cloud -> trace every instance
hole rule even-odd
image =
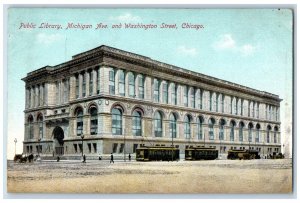
[[[36,38],[37,38],[37,43],[48,45],[61,40],[63,39],[63,36],[59,34],[51,34],[39,33]]]
[[[114,20],[122,22],[137,22],[141,21],[141,18],[139,16],[135,16],[130,13],[126,13],[115,17],[110,17],[110,20]]]
[[[197,51],[196,48],[190,48],[183,45],[184,46],[181,46],[177,47],[177,52],[180,54],[188,55],[189,56],[193,56],[197,55]]]
[[[235,49],[236,47],[236,43],[235,41],[230,34],[224,34],[226,35],[222,35],[218,41],[214,43],[213,47],[218,50],[229,49]]]
[[[255,46],[248,43],[247,44],[239,45],[234,39],[231,34],[223,34],[225,35],[221,35],[217,41],[213,43],[212,47],[217,51],[233,51],[233,52],[242,54],[242,56],[248,56],[252,55],[256,51],[256,47]]]
[[[250,44],[246,44],[244,45],[240,48],[240,52],[245,56],[252,55],[254,52],[256,48],[252,45]]]

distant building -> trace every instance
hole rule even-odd
[[[179,147],[182,154],[187,146],[214,146],[223,153],[230,149],[258,149],[263,155],[281,151],[280,116],[280,100],[279,96],[201,74],[157,61],[150,58],[106,46],[101,46],[74,56],[71,60],[56,66],[47,66],[29,73],[22,79],[26,84],[26,96],[24,146],[24,153],[40,153],[48,155],[81,156],[82,148],[87,156],[115,153],[134,153],[136,148],[140,145],[173,145]]]

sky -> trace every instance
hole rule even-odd
[[[93,9],[19,8],[10,8],[8,12],[7,33],[7,84],[4,92],[7,96],[7,158],[13,158],[15,148],[14,139],[17,138],[17,153],[21,153],[24,136],[25,83],[21,80],[29,72],[48,65],[56,65],[71,60],[72,56],[104,44],[105,45],[146,56],[159,61],[246,86],[278,95],[282,99],[281,106],[281,126],[282,140],[287,148],[291,151],[292,96],[293,32],[293,19],[291,10],[283,9],[149,9]],[[124,29],[124,23],[139,24],[149,24],[158,25],[157,29]],[[92,29],[65,29],[69,23],[92,24]],[[38,28],[42,22],[54,25],[61,25],[63,29],[52,29]],[[204,26],[200,30],[182,28],[183,23]],[[162,23],[169,24],[176,24],[177,29],[160,28]],[[35,28],[20,28],[22,23],[36,24]],[[108,29],[95,29],[99,23],[106,24]],[[118,25],[122,24],[122,28],[112,28],[112,25]]]

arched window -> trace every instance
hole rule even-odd
[[[33,139],[34,138],[33,129],[33,118],[31,115],[28,117],[28,121],[29,135],[29,139]]]
[[[191,117],[188,115],[186,115],[184,119],[184,131],[185,137],[186,139],[190,139],[191,137]]]
[[[173,83],[171,83],[171,104],[176,105],[177,103],[177,89],[175,84]]]
[[[256,127],[256,133],[255,142],[260,142],[260,124],[257,124]]]
[[[236,124],[235,121],[231,121],[230,124],[230,141],[234,141],[234,129]]]
[[[170,137],[176,138],[177,136],[177,120],[175,115],[173,114],[175,113],[171,113],[170,118],[170,125],[169,129],[170,133]]]
[[[39,129],[39,138],[43,138],[43,118],[42,114],[39,114],[37,118],[38,125]]]
[[[244,126],[245,126],[243,122],[240,122],[239,125],[239,141],[242,142],[243,140],[243,130]]]
[[[141,75],[139,75],[138,78],[138,93],[139,91],[138,95],[140,99],[144,99],[144,77]]]
[[[122,111],[117,107],[116,107],[112,109],[112,134],[115,135],[122,135]]]
[[[203,117],[199,116],[198,118],[197,116],[197,135],[199,140],[202,140],[203,138],[203,124],[204,120]]]
[[[115,73],[114,69],[110,69],[109,72],[109,94],[114,95],[115,93]]]
[[[119,75],[119,95],[124,96],[125,96],[125,75],[124,70],[120,70],[118,71]]]
[[[133,73],[131,72],[129,72],[128,75],[129,91],[129,97],[135,97],[135,78]]]
[[[190,106],[193,108],[195,108],[195,92],[193,87],[191,87],[190,92],[190,99],[191,97],[190,102]]]
[[[226,123],[224,119],[221,119],[219,123],[219,140],[224,140],[224,127]]]
[[[270,135],[271,127],[269,124],[267,127],[267,143],[270,143]]]
[[[274,128],[274,143],[277,143],[277,137],[278,127],[276,125]]]
[[[162,129],[162,116],[160,112],[158,111],[157,111],[154,116],[154,131],[155,137],[162,137],[163,132]]]
[[[97,108],[95,107],[91,107],[90,110],[90,131],[91,135],[96,135],[98,130],[98,121]]]
[[[132,132],[134,136],[142,136],[142,115],[140,111],[136,110],[133,112],[132,123]]]
[[[165,82],[163,84],[163,103],[168,103],[168,84],[169,83]]]
[[[210,118],[208,122],[209,132],[209,138],[210,140],[214,140],[214,129],[215,119],[214,118]]]
[[[160,92],[159,88],[160,90],[160,84],[159,80],[155,78],[154,81],[154,100],[155,102],[159,102],[159,100],[160,98],[159,99]]]
[[[76,112],[76,116],[77,130],[77,136],[79,136],[83,134],[83,110],[81,108],[77,108]]]
[[[252,135],[253,125],[254,124],[250,123],[248,125],[248,142],[252,142]]]

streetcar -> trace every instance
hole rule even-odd
[[[196,147],[189,147],[185,149],[185,160],[213,160],[218,158],[218,150],[217,150],[213,147],[209,147],[200,146]]]
[[[247,159],[260,159],[259,151],[255,150],[239,149],[241,150],[236,149],[234,150],[228,150],[227,160],[228,159],[240,159],[238,160]]]
[[[178,161],[179,159],[179,149],[175,147],[159,146],[142,146],[136,149],[136,161]]]

